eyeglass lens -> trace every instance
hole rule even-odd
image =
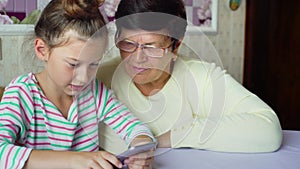
[[[141,48],[144,54],[150,57],[162,57],[164,55],[165,49],[159,48],[152,46],[145,45],[141,45],[137,43],[132,42],[124,40],[117,43],[117,47],[122,50],[126,52],[133,52],[139,47]]]

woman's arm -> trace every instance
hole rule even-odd
[[[246,89],[223,70],[213,64],[203,63],[199,64],[195,64],[191,65],[190,69],[194,76],[187,76],[188,78],[192,77],[196,83],[188,87],[187,91],[190,104],[193,115],[191,121],[183,121],[179,123],[171,130],[171,141],[172,147],[190,147],[217,151],[234,152],[269,152],[277,150],[280,146],[282,141],[282,132],[278,118],[273,110],[259,98]],[[192,81],[187,79],[186,81]]]

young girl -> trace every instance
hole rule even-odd
[[[0,105],[0,168],[110,168],[114,166],[121,168],[121,164],[114,155],[104,151],[98,151],[98,122],[103,121],[108,125],[123,139],[130,145],[144,144],[153,141],[153,137],[148,128],[137,119],[131,115],[126,107],[115,99],[113,93],[100,82],[95,79],[98,64],[105,49],[107,38],[107,31],[102,17],[97,8],[103,3],[102,0],[52,0],[45,8],[35,28],[36,37],[34,47],[37,57],[45,62],[45,69],[39,73],[31,73],[16,78],[7,86]],[[148,155],[144,160],[151,159]]]

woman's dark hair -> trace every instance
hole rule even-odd
[[[63,44],[66,40],[59,39],[68,31],[72,30],[76,31],[79,36],[87,38],[87,39],[93,36],[102,36],[106,38],[107,31],[105,26],[105,22],[98,8],[103,4],[104,0],[52,0],[45,8],[42,13],[35,27],[35,33],[36,37],[43,39],[50,49]]]
[[[116,19],[117,31],[120,32],[122,28],[131,29],[140,29],[148,31],[158,31],[164,29],[166,29],[172,38],[179,39],[183,37],[185,33],[187,25],[186,16],[185,6],[183,0],[121,0],[116,13],[115,17]]]

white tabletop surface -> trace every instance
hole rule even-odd
[[[225,153],[209,151],[192,149],[185,148],[179,149],[168,149],[162,148],[158,149],[155,153],[155,157],[154,168],[157,169],[300,169],[300,131],[283,130],[284,137],[282,146],[278,151],[270,153],[256,153],[252,154],[240,153]]]

